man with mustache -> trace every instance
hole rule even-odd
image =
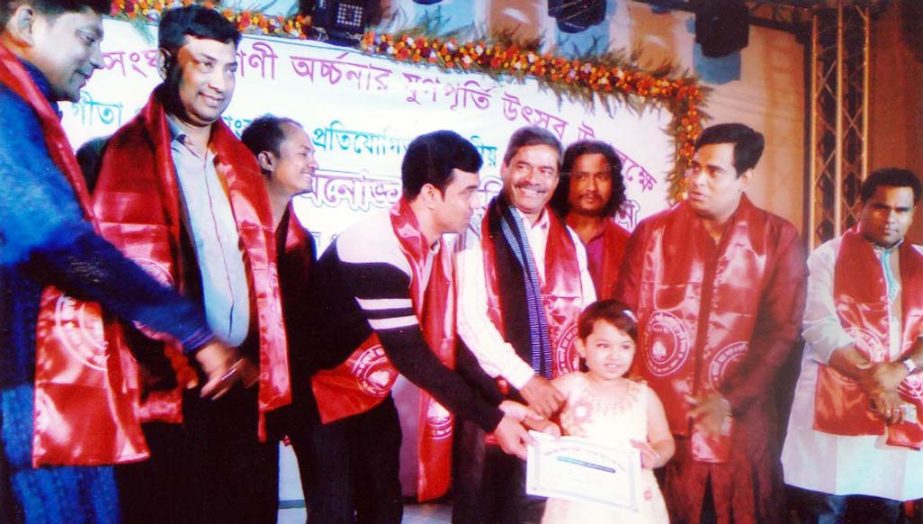
[[[309,476],[302,478],[311,522],[325,523],[378,522],[399,524],[403,512],[399,471],[401,432],[397,412],[390,391],[399,373],[421,388],[418,452],[419,462],[418,499],[427,500],[444,495],[449,487],[453,413],[495,435],[504,451],[524,457],[526,441],[531,441],[522,425],[484,397],[478,388],[469,384],[479,370],[470,368],[455,355],[455,306],[451,247],[443,239],[444,235],[463,232],[477,206],[481,156],[471,143],[452,131],[437,131],[416,137],[409,145],[401,166],[402,196],[387,214],[373,214],[340,233],[317,262],[306,302],[307,345],[303,350],[304,369],[313,374],[306,397],[313,420],[305,441],[292,440],[300,463]]]
[[[637,313],[640,337],[635,368],[663,401],[670,427],[676,438],[676,454],[665,467],[664,494],[671,517],[677,522],[782,522],[778,416],[774,406],[781,373],[794,349],[804,304],[805,269],[802,247],[797,231],[790,223],[753,205],[745,194],[764,146],[763,136],[743,124],[722,124],[706,128],[696,142],[694,156],[686,174],[686,200],[639,223],[629,241],[615,297]]]
[[[200,308],[159,283],[98,235],[99,224],[92,210],[80,170],[60,122],[59,101],[75,102],[95,69],[101,68],[102,15],[109,12],[109,1],[38,0],[0,3],[0,112],[5,120],[0,130],[0,284],[0,522],[121,522],[111,464],[143,460],[148,452],[133,407],[138,391],[122,375],[134,365],[118,346],[121,335],[115,316],[167,334],[200,364],[208,379],[202,394],[221,396],[235,383],[227,373],[238,355],[213,337]]]
[[[923,363],[923,255],[905,238],[923,190],[915,174],[905,169],[887,168],[874,171],[859,188],[862,207],[857,225],[837,238],[820,245],[808,259],[809,274],[803,333],[806,344],[782,456],[786,481],[800,515],[799,522],[900,522],[901,501],[923,498],[923,481],[919,473],[923,467],[923,426],[918,415],[923,411],[923,383],[919,372]]]
[[[616,223],[613,218],[625,201],[625,187],[621,172],[622,164],[612,146],[603,142],[586,140],[573,143],[565,150],[561,178],[550,204],[555,210],[577,234],[586,248],[589,272],[593,280],[597,296],[600,300],[612,298],[625,249],[630,233]]]
[[[257,160],[220,119],[234,92],[240,32],[217,11],[194,5],[166,11],[160,21],[158,67],[164,82],[156,88],[140,114],[117,131],[106,144],[92,201],[107,238],[163,280],[204,305],[209,324],[220,338],[243,354],[231,370],[260,387],[231,392],[213,403],[202,402],[195,384],[198,371],[166,345],[170,359],[160,358],[161,338],[136,329],[128,329],[127,344],[144,355],[140,360],[145,396],[142,408],[146,435],[154,450],[150,462],[120,468],[117,472],[127,520],[134,522],[276,522],[278,501],[277,443],[266,442],[264,415],[290,402],[287,353],[276,265],[276,244],[273,212]]]
[[[462,340],[487,374],[498,379],[496,395],[524,399],[534,411],[545,417],[555,413],[564,398],[549,382],[551,378],[577,369],[578,355],[574,346],[576,321],[582,308],[595,300],[594,286],[587,270],[586,255],[580,239],[547,207],[558,181],[562,146],[556,137],[545,129],[532,126],[518,129],[510,139],[501,168],[503,192],[490,202],[482,222],[470,225],[457,259],[459,299],[458,328]],[[455,477],[456,498],[453,510],[453,522],[539,522],[544,508],[544,499],[525,496],[525,461],[507,456],[485,441],[485,434],[469,424],[462,424],[458,471]]]

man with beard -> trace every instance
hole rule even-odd
[[[625,187],[621,172],[622,164],[613,148],[608,144],[597,141],[580,141],[570,145],[565,151],[561,178],[550,204],[577,234],[583,243],[587,253],[588,267],[599,300],[612,298],[624,252],[630,233],[616,223],[613,218],[625,201]]]
[[[511,136],[501,168],[503,192],[492,200],[482,221],[469,227],[457,259],[459,299],[458,328],[462,340],[487,374],[498,379],[496,396],[509,395],[527,402],[536,413],[547,417],[556,412],[564,399],[548,380],[577,368],[578,357],[574,344],[577,318],[583,307],[595,301],[595,291],[587,269],[585,252],[580,240],[547,206],[558,182],[562,146],[555,136],[540,127],[522,127]],[[525,496],[525,461],[506,455],[485,442],[485,434],[469,424],[462,424],[458,469],[455,478],[456,496],[452,520],[456,522],[539,522],[544,508],[544,499]]]
[[[160,21],[158,67],[164,82],[156,88],[140,114],[116,132],[105,147],[92,202],[107,238],[151,271],[204,306],[209,324],[219,337],[244,354],[231,371],[260,384],[258,388],[232,392],[213,403],[202,402],[195,386],[197,371],[166,342],[170,359],[158,358],[163,343],[149,333],[131,329],[126,342],[139,353],[146,398],[142,407],[146,435],[154,451],[150,462],[117,470],[127,520],[159,522],[275,522],[278,503],[278,448],[275,442],[265,442],[264,414],[290,402],[287,354],[275,263],[276,255],[272,210],[259,166],[251,153],[220,120],[234,93],[239,31],[217,11],[197,6],[168,10]]]
[[[678,522],[781,522],[781,485],[779,457],[779,419],[775,407],[780,374],[795,347],[804,301],[805,271],[803,253],[798,233],[790,223],[753,205],[744,194],[764,147],[763,136],[743,124],[721,124],[705,129],[695,144],[695,154],[686,174],[687,200],[640,222],[630,238],[614,298],[636,311],[640,336],[636,369],[663,401],[670,427],[676,438],[676,455],[665,467],[664,495],[672,519]]]
[[[234,381],[224,380],[236,353],[214,339],[199,308],[160,284],[101,237],[80,170],[60,121],[59,100],[75,102],[95,69],[101,68],[102,15],[109,11],[109,2],[42,0],[0,3],[0,111],[6,120],[0,130],[0,279],[0,521],[100,523],[121,521],[111,463],[143,460],[148,452],[132,407],[138,391],[122,375],[133,364],[117,345],[121,333],[111,314],[168,334],[199,362],[208,379],[203,395],[224,394]]]

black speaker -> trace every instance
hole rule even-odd
[[[558,28],[563,32],[570,33],[577,33],[604,21],[606,9],[606,0],[548,0],[548,15],[556,19]]]
[[[696,4],[695,30],[696,42],[700,44],[704,57],[722,57],[744,48],[748,45],[749,27],[749,10],[744,0],[699,0]]]

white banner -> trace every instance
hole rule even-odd
[[[642,218],[666,207],[667,184],[663,181],[672,163],[672,144],[664,130],[672,116],[666,111],[646,111],[641,117],[616,104],[612,117],[601,108],[591,113],[582,103],[559,101],[553,93],[541,90],[534,80],[522,82],[389,61],[351,49],[298,40],[245,36],[238,49],[239,67],[235,95],[223,119],[238,134],[255,118],[268,112],[300,121],[314,141],[320,166],[312,193],[298,197],[296,207],[300,218],[315,236],[322,250],[336,234],[367,212],[388,207],[400,196],[400,164],[408,143],[419,134],[438,129],[452,129],[474,142],[483,156],[482,185],[486,193],[493,194],[500,189],[499,169],[509,136],[517,127],[532,124],[551,130],[566,145],[579,139],[594,138],[611,143],[622,154],[628,200],[618,221],[630,229]],[[96,72],[78,104],[63,104],[64,125],[74,145],[94,137],[110,135],[137,113],[160,80],[156,70],[156,43],[150,42],[131,23],[105,20],[104,69]],[[155,26],[147,26],[152,35],[157,35]]]

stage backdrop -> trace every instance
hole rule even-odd
[[[408,143],[419,134],[438,129],[451,129],[470,139],[480,150],[485,161],[481,174],[485,196],[500,190],[499,170],[509,135],[520,126],[534,124],[550,130],[566,145],[579,139],[594,138],[609,142],[622,154],[629,201],[617,220],[629,229],[644,217],[665,207],[667,188],[664,178],[672,165],[670,139],[663,130],[671,118],[667,111],[647,111],[640,116],[614,104],[612,116],[600,108],[590,112],[582,103],[560,102],[553,93],[541,91],[535,81],[509,82],[477,74],[448,73],[436,67],[415,66],[367,56],[357,51],[314,42],[246,36],[239,47],[239,67],[235,95],[223,118],[237,135],[256,117],[268,112],[300,121],[313,139],[320,168],[311,193],[297,198],[296,207],[300,219],[315,236],[322,250],[339,232],[364,214],[389,207],[400,196],[400,163]],[[104,68],[95,73],[78,104],[64,105],[64,126],[75,145],[94,137],[109,135],[135,115],[160,79],[156,69],[156,45],[129,23],[109,20],[105,21]]]
[[[600,108],[593,112],[580,103],[560,102],[553,93],[541,91],[535,81],[511,82],[476,74],[448,73],[436,67],[417,66],[369,57],[357,51],[313,42],[246,36],[240,46],[236,92],[223,120],[239,135],[252,119],[268,112],[300,121],[314,141],[320,166],[311,193],[297,197],[296,209],[300,219],[316,238],[320,250],[324,249],[340,231],[367,213],[389,208],[400,196],[400,163],[408,143],[417,135],[437,129],[451,129],[470,139],[481,151],[485,163],[481,173],[484,202],[501,188],[499,170],[510,133],[523,125],[534,124],[550,130],[566,145],[579,139],[594,138],[611,143],[623,157],[628,200],[617,220],[629,230],[645,217],[666,207],[668,188],[664,178],[673,166],[673,145],[664,130],[672,116],[666,111],[647,110],[641,116],[613,103],[611,116]],[[94,75],[78,104],[63,104],[64,125],[74,145],[95,137],[108,136],[137,113],[160,80],[156,68],[156,43],[127,22],[105,21],[104,68]],[[399,406],[415,414],[414,389],[403,385],[396,391]],[[402,417],[406,443],[415,443],[415,416]],[[410,492],[415,484],[415,467],[403,467],[404,483]],[[403,463],[414,464],[413,446],[405,446]],[[285,486],[283,492],[298,492]],[[147,27],[152,36],[157,28]]]

